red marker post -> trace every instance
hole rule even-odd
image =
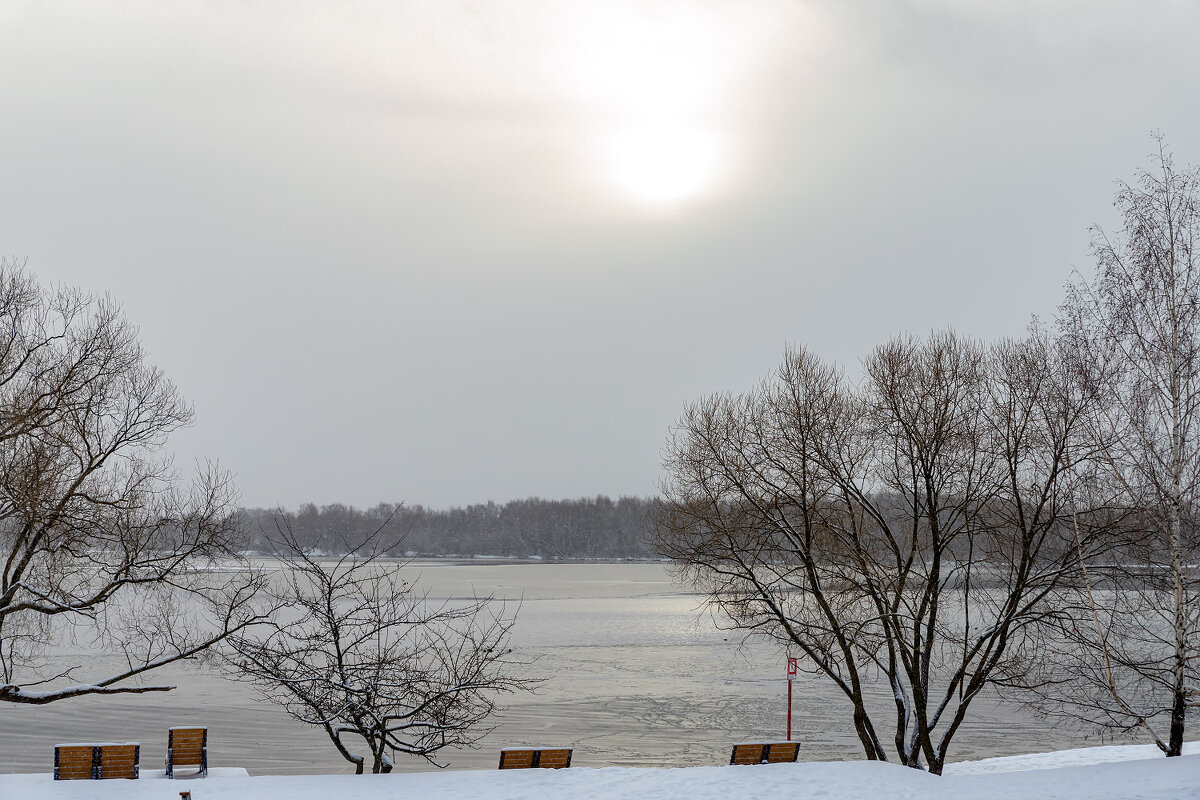
[[[797,674],[797,659],[790,657],[787,660],[788,701],[787,710],[787,735],[786,740],[791,742],[792,728],[792,683]]]

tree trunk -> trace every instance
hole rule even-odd
[[[1167,757],[1181,756],[1185,729],[1185,720],[1187,693],[1185,683],[1185,670],[1187,663],[1187,632],[1184,602],[1183,579],[1185,567],[1183,562],[1180,511],[1177,503],[1171,508],[1170,531],[1170,545],[1172,556],[1172,570],[1174,601],[1174,650],[1172,656],[1172,699]]]

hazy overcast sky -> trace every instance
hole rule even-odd
[[[247,506],[398,500],[435,506],[517,498],[654,493],[664,437],[687,401],[715,391],[746,389],[777,364],[786,343],[803,343],[848,366],[890,335],[952,326],[984,339],[1021,334],[1033,314],[1051,318],[1071,268],[1088,269],[1089,223],[1113,224],[1113,183],[1148,165],[1152,130],[1163,130],[1181,162],[1200,162],[1200,2],[1075,0],[711,1],[568,0],[0,2],[0,252],[24,259],[42,279],[110,293],[123,302],[153,359],[196,405],[197,424],[173,440],[182,464],[210,456],[235,472]]]

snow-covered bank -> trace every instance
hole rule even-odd
[[[1102,746],[1023,755],[999,757],[948,764],[944,770],[947,775],[998,773],[1050,769],[1075,766],[1086,766],[1095,764],[1164,758],[1161,751],[1154,745]],[[1183,743],[1184,754],[1200,756],[1200,741]],[[1196,791],[1196,796],[1200,798],[1200,786]]]
[[[723,766],[665,769],[615,768],[551,770],[427,772],[371,776],[328,775],[248,777],[236,770],[215,771],[206,779],[170,781],[149,776],[138,781],[54,782],[49,774],[0,775],[0,799],[9,800],[160,800],[180,790],[190,790],[194,800],[327,800],[390,800],[399,796],[428,800],[526,800],[758,800],[775,797],[795,797],[864,800],[1177,800],[1200,796],[1200,754],[1173,759],[1139,757],[1138,748],[1108,747],[972,762],[977,768],[995,761],[1009,769],[982,769],[939,777],[879,762],[828,762],[735,767]],[[1027,758],[1046,766],[1067,764],[1090,757],[1109,757],[1108,763],[1012,771],[1016,759]]]

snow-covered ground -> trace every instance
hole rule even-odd
[[[1200,797],[1200,745],[1192,743],[1189,755],[1173,759],[1157,757],[1151,747],[1103,747],[960,763],[943,778],[892,765],[875,762],[826,762],[748,766],[718,766],[663,769],[607,767],[552,770],[426,772],[371,776],[326,775],[249,777],[242,769],[214,769],[208,778],[167,782],[159,772],[146,772],[139,781],[54,782],[49,774],[0,774],[0,798],[7,800],[159,800],[176,797],[176,791],[191,791],[193,800],[328,800],[392,800],[397,797],[427,800],[769,800],[773,798],[871,800],[1183,800]]]
[[[1155,745],[1101,746],[1013,756],[997,757],[979,760],[958,762],[947,765],[944,773],[957,775],[1012,772],[1051,769],[1063,767],[1088,766],[1096,764],[1162,758],[1161,752]],[[1184,743],[1184,754],[1200,756],[1200,741]],[[1200,785],[1193,796],[1200,798]]]

